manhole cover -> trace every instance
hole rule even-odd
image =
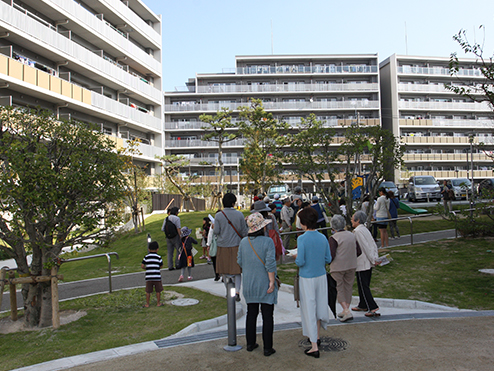
[[[320,337],[321,343],[317,348],[321,351],[343,351],[348,347],[348,343],[342,339],[337,338],[325,337]],[[299,347],[307,348],[311,347],[310,341],[306,338],[299,342]]]
[[[187,306],[194,305],[199,303],[199,300],[190,298],[180,298],[182,299],[177,299],[172,301],[171,303],[172,305],[181,306]]]

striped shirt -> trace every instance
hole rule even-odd
[[[144,258],[142,262],[146,267],[145,279],[152,281],[161,281],[161,274],[160,269],[163,265],[162,258],[157,254],[153,252],[149,252]]]

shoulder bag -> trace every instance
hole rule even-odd
[[[249,237],[247,237],[248,240],[251,247],[255,254],[264,266],[265,266],[265,264],[263,260],[261,259],[253,247],[253,246],[251,242]],[[278,276],[275,276],[275,282],[277,286],[278,290],[280,288],[281,284],[281,282]]]

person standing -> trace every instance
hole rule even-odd
[[[442,188],[441,193],[443,196],[443,200],[444,212],[447,213],[451,213],[452,211],[452,201],[454,197],[454,193],[452,190],[452,186],[447,182],[449,181],[445,180],[444,179]]]
[[[353,216],[351,220],[354,234],[358,245],[362,251],[361,255],[357,257],[357,264],[356,275],[359,297],[359,303],[356,307],[352,307],[352,311],[366,311],[365,316],[370,317],[381,316],[378,312],[379,308],[374,299],[370,290],[370,285],[372,273],[372,267],[376,266],[376,261],[378,257],[378,248],[369,230],[366,228],[365,223],[367,219],[367,215],[362,211],[357,211]]]
[[[282,232],[290,232],[291,230],[291,226],[293,215],[293,210],[290,206],[291,202],[290,198],[286,198],[284,201],[284,204],[280,214],[282,225]],[[284,234],[283,237],[283,245],[286,251],[289,249],[290,239],[291,234]]]
[[[179,277],[178,282],[182,282],[184,280],[185,272],[186,267],[188,271],[188,281],[191,281],[193,278],[191,274],[191,269],[195,266],[193,257],[192,252],[192,244],[197,244],[198,242],[190,236],[192,230],[184,225],[181,230],[181,245],[179,257],[179,265],[176,267],[181,269],[181,274]]]
[[[173,207],[168,210],[168,217],[164,221],[161,230],[165,233],[167,245],[167,250],[168,270],[171,271],[175,269],[178,265],[178,259],[179,249],[181,245],[181,222],[178,216],[179,211],[178,207]],[[175,251],[175,267],[174,265],[174,261],[173,257]]]
[[[256,340],[256,325],[260,305],[263,323],[262,334],[264,349],[264,355],[269,356],[275,353],[273,346],[273,340],[274,320],[273,316],[274,310],[274,306],[277,302],[278,287],[276,287],[275,278],[277,272],[276,265],[274,244],[271,238],[267,237],[264,230],[266,226],[274,222],[270,219],[265,219],[259,212],[255,212],[247,217],[248,236],[242,239],[238,250],[237,261],[238,265],[242,268],[243,290],[243,294],[247,304],[246,331],[247,351],[251,352],[258,347]]]
[[[240,301],[241,275],[241,269],[237,262],[238,247],[242,238],[246,236],[248,231],[246,223],[243,214],[234,208],[236,201],[236,196],[232,193],[226,193],[222,199],[224,209],[218,212],[215,217],[215,221],[213,230],[217,237],[217,248],[216,271],[219,275],[234,275],[235,279],[236,301]]]
[[[344,322],[353,319],[350,309],[352,297],[352,289],[355,277],[355,273],[357,266],[357,248],[356,239],[354,234],[344,229],[346,225],[345,219],[342,215],[336,214],[331,218],[331,227],[333,231],[333,235],[329,239],[330,248],[333,259],[330,265],[330,271],[332,278],[337,282],[337,291],[338,301],[344,310],[338,316],[341,322]]]
[[[392,192],[391,190],[387,192],[389,200],[389,212],[390,216],[392,219],[396,219],[398,217],[399,201],[395,196],[393,190]],[[396,233],[396,237],[397,239],[401,238],[397,223],[397,220],[390,220],[389,223],[390,228],[391,238],[395,239],[395,231]]]
[[[275,215],[278,222],[279,223],[281,223],[281,211],[283,207],[283,204],[281,200],[280,201],[280,196],[279,194],[275,194],[273,203],[276,207]]]
[[[387,226],[388,222],[383,220],[389,219],[389,204],[390,202],[388,198],[387,193],[384,187],[380,187],[378,191],[379,192],[379,196],[375,205],[376,217],[381,239],[381,248],[388,247],[389,245],[389,239],[387,230]]]
[[[156,293],[157,303],[158,308],[163,305],[160,300],[161,293],[163,290],[160,268],[163,266],[163,262],[161,256],[157,254],[159,247],[158,243],[155,241],[151,241],[148,246],[148,253],[143,259],[141,263],[141,268],[146,270],[145,276],[146,284],[145,293],[146,291],[146,303],[144,307],[149,307],[150,297],[154,289]]]
[[[317,227],[318,228],[326,228],[326,221],[325,216],[326,212],[323,206],[319,203],[319,199],[316,195],[312,197],[312,202],[311,207],[315,209],[318,214]],[[320,232],[327,238],[328,238],[327,231],[326,229],[322,229]]]
[[[298,238],[298,244],[297,253],[295,257],[295,263],[299,268],[299,281],[301,316],[302,327],[304,336],[308,336],[311,343],[311,348],[306,349],[304,353],[309,356],[319,358],[320,328],[326,329],[329,322],[328,291],[327,286],[326,270],[325,265],[331,263],[331,256],[328,241],[323,235],[316,230],[318,214],[312,207],[308,207],[301,210],[298,215],[303,229],[306,232]]]

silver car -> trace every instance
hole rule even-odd
[[[395,196],[395,197],[399,198],[400,197],[398,188],[397,187],[394,182],[390,181],[385,181],[383,182],[382,182],[379,188],[383,187],[385,188],[387,192],[392,191]]]
[[[428,175],[423,175],[421,176],[413,176],[409,179],[408,190],[408,200],[415,203],[418,199],[431,200],[435,200],[439,201],[441,198],[440,188],[436,181],[435,177]]]
[[[451,179],[451,183],[453,191],[455,196],[455,200],[462,199],[466,199],[467,197],[467,191],[470,198],[472,194],[472,185],[470,180],[466,178],[453,178],[455,179]]]

